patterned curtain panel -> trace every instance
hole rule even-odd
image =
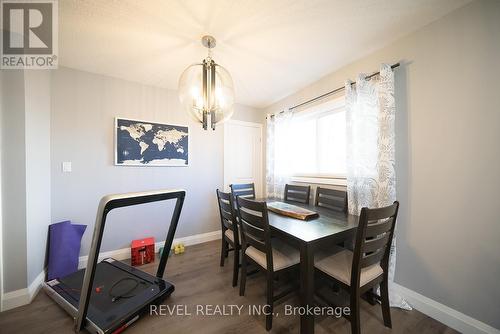
[[[289,137],[291,119],[293,114],[289,109],[270,117],[267,118],[266,159],[266,193],[267,197],[272,197],[282,199],[284,195],[284,185],[290,181],[290,150],[287,144],[287,140]]]
[[[396,199],[395,154],[395,124],[394,73],[389,65],[383,64],[380,70],[380,77],[367,80],[364,74],[359,75],[354,87],[349,80],[345,85],[346,91],[347,154],[346,158],[347,174],[348,207],[351,214],[359,215],[362,207],[376,208],[391,205]],[[410,305],[398,295],[391,286],[394,280],[394,272],[396,263],[396,238],[394,238],[390,256],[389,277],[390,298],[391,306],[406,309],[411,309]]]

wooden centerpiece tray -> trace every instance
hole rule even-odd
[[[291,204],[282,202],[275,201],[267,203],[268,210],[269,210],[278,214],[302,220],[310,220],[319,217],[318,213],[301,207],[296,205]]]

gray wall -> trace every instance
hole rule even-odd
[[[4,114],[3,103],[4,99],[3,86],[3,73],[4,72],[0,71],[0,131],[0,193],[0,307],[1,309],[3,294],[3,261],[2,263],[3,255],[3,213],[2,209],[3,201],[3,189],[2,184],[3,174],[2,170],[3,152],[4,150],[2,145],[3,143],[3,136],[1,133],[3,133]]]
[[[3,231],[3,284],[4,292],[7,292],[27,287],[27,278],[26,257],[27,253],[26,232],[26,178],[25,163],[26,159],[25,150],[25,104],[24,72],[17,70],[2,71],[2,108],[3,114],[1,134],[2,138],[2,209]]]
[[[3,141],[3,137],[0,132],[0,307],[1,309],[3,294],[3,265],[2,261],[3,257],[3,238],[2,234],[3,228],[3,217],[2,206],[3,202],[2,179],[3,146],[2,145]],[[3,84],[2,78],[3,76],[2,71],[0,71],[0,129],[3,133],[3,88],[2,90]]]
[[[50,162],[50,109],[51,105],[50,100],[50,71],[25,71],[25,121],[26,179],[26,221],[27,255],[27,271],[28,285],[41,273],[44,267],[48,225],[51,221]]]
[[[500,186],[500,97],[499,90],[500,66],[500,1],[491,0],[474,2],[383,49],[336,71],[298,92],[270,106],[266,111],[273,112],[341,86],[346,79],[356,79],[357,73],[375,71],[383,61],[389,63],[404,60],[404,65],[396,70],[397,126],[397,160],[398,198],[401,202],[400,218],[398,222],[398,250],[396,282],[412,290],[495,327],[500,329],[500,289],[498,282],[500,275],[500,225],[497,210],[500,205],[498,193]]]
[[[235,109],[235,111],[231,119],[242,121],[257,123],[265,124],[265,114],[263,110],[261,109],[255,109],[255,108],[243,105],[237,105]]]
[[[42,271],[44,267],[47,236],[47,227],[51,220],[50,209],[50,71],[12,71],[2,71],[2,182],[2,212],[3,234],[2,238],[3,256],[3,287],[5,292],[26,288]]]
[[[181,109],[176,92],[66,68],[60,68],[52,73],[51,155],[52,223],[70,218],[73,222],[89,225],[83,239],[81,255],[88,254],[98,201],[105,194],[164,188],[183,188],[188,191],[176,238],[218,230],[220,226],[214,189],[223,185],[223,130],[221,126],[214,131],[205,131]],[[188,124],[190,128],[190,167],[122,167],[113,165],[114,121],[115,116],[178,124]],[[153,235],[158,241],[164,239],[172,206],[160,203],[119,210],[110,214],[101,250],[105,251],[128,247],[132,239]],[[249,121],[260,120],[262,114],[250,108],[237,105],[234,118]],[[60,164],[64,161],[72,161],[73,173],[62,173]]]

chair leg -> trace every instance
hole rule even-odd
[[[242,261],[241,266],[240,287],[240,291],[239,294],[240,296],[244,296],[245,292],[246,281],[247,271],[247,262],[245,253],[242,250],[241,263]]]
[[[227,251],[226,250],[228,246],[227,247],[227,243],[223,235],[222,240],[221,253],[220,266],[223,267],[224,265],[226,255]]]
[[[233,274],[233,279],[232,286],[235,287],[237,286],[239,269],[239,258],[240,252],[238,248],[236,246],[234,251]]]
[[[350,297],[350,311],[351,333],[353,334],[360,334],[360,298],[359,294],[358,294],[351,292]]]
[[[385,327],[392,328],[391,316],[390,311],[389,293],[388,290],[388,283],[387,279],[380,284],[381,300],[381,304],[384,323]]]
[[[266,314],[266,331],[270,331],[272,327],[273,309],[274,284],[274,276],[273,272],[268,271],[267,274],[267,287],[266,291],[267,297],[267,301],[268,309],[266,310],[269,314]]]

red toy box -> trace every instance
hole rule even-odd
[[[154,248],[155,246],[155,241],[153,237],[149,237],[151,238],[146,238],[137,240],[133,240],[131,246],[131,262],[132,266],[136,266],[154,262],[155,256]]]

